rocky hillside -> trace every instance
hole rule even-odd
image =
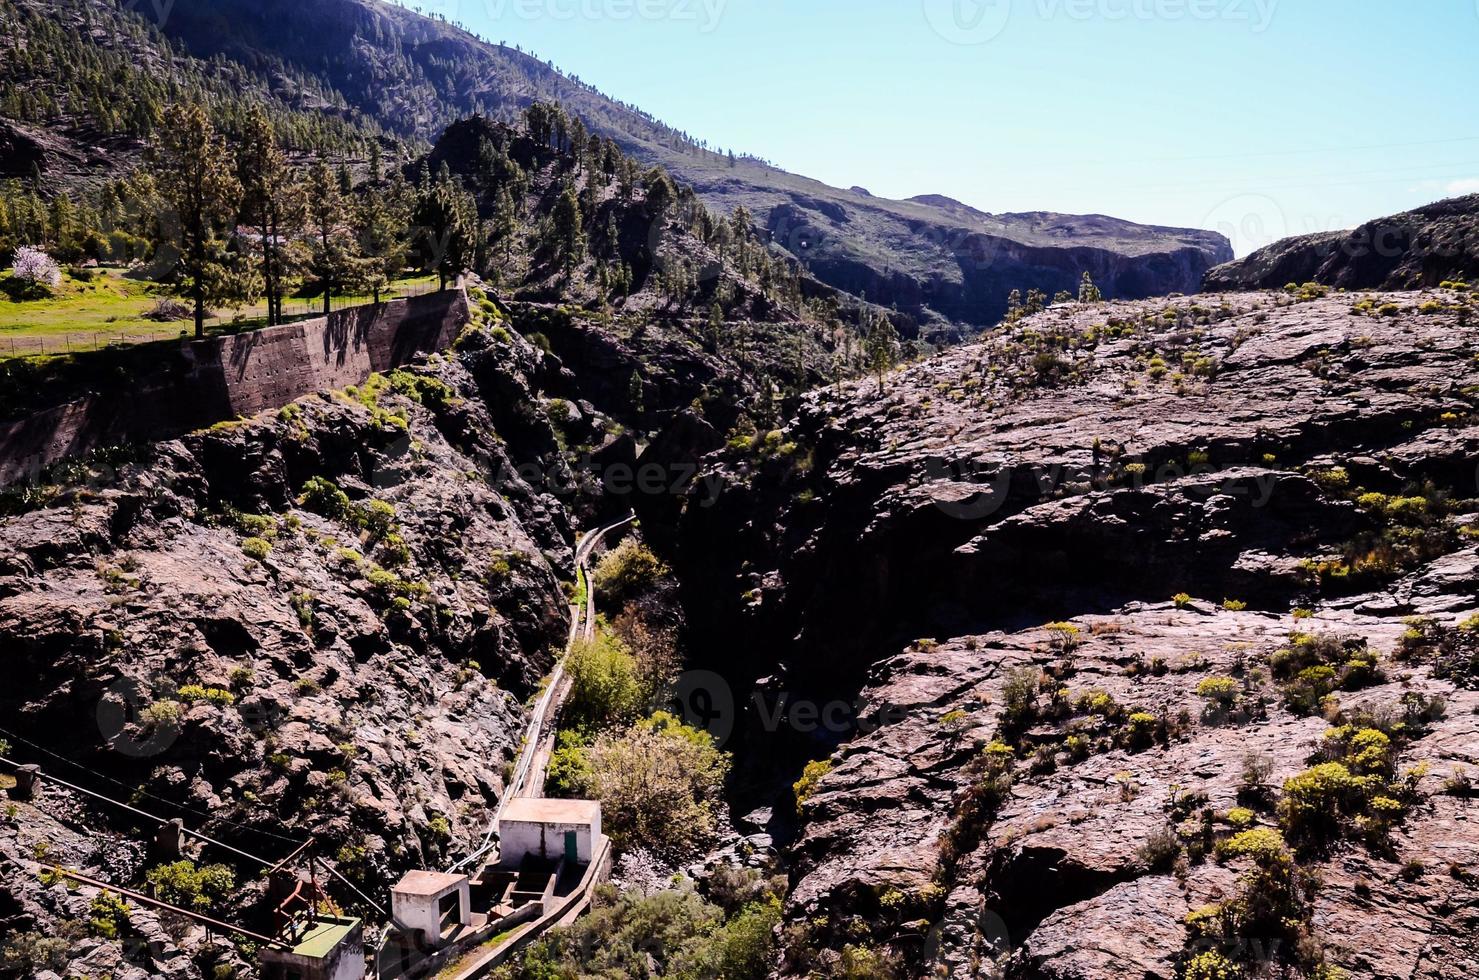
[[[275,861],[312,834],[319,855],[363,892],[379,896],[406,868],[449,864],[480,839],[526,725],[525,704],[566,639],[566,580],[575,525],[592,517],[565,465],[560,440],[601,442],[605,421],[588,406],[553,429],[538,394],[561,373],[557,362],[484,314],[453,352],[349,390],[307,398],[278,411],[147,448],[80,461],[42,487],[7,494],[0,526],[0,638],[13,679],[0,694],[0,735],[10,755],[87,788],[202,831],[240,850]],[[135,887],[162,862],[147,845],[154,827],[124,809],[48,784],[36,804],[17,803],[0,822],[0,921],[8,957],[30,950],[63,975],[200,977],[252,969],[245,949],[138,909],[113,929],[96,921],[109,915],[43,873],[53,863]],[[272,929],[256,864],[206,844],[200,862],[225,865],[240,887],[202,896],[202,907],[258,929]],[[336,879],[328,891],[346,909],[363,908],[359,895]]]
[[[1468,291],[1337,295],[1313,286],[1296,293],[1248,293],[1198,300],[1056,306],[1009,329],[888,376],[814,392],[785,428],[714,458],[729,487],[711,507],[691,498],[675,531],[675,563],[702,649],[742,701],[856,702],[854,725],[826,725],[798,713],[771,731],[757,710],[741,713],[744,753],[814,762],[801,785],[784,974],[838,973],[861,961],[892,963],[900,975],[986,975],[993,963],[1015,978],[1242,977],[1271,962],[1290,976],[1443,977],[1473,973],[1479,950],[1469,938],[1479,838],[1465,829],[1473,726],[1479,512],[1473,467],[1479,364]]]
[[[1479,275],[1479,194],[1436,202],[1422,208],[1369,222],[1351,231],[1320,233],[1281,240],[1237,261],[1218,266],[1207,273],[1202,286],[1209,291],[1282,288],[1287,284],[1313,282],[1346,289],[1411,289],[1439,286],[1446,281],[1465,281]]]
[[[1137,297],[1195,290],[1205,270],[1233,257],[1227,239],[1213,232],[1145,226],[1101,216],[982,213],[938,195],[897,202],[834,188],[742,156],[732,157],[513,48],[484,42],[453,26],[378,0],[274,0],[253,4],[216,0],[174,5],[156,22],[136,8],[125,11],[98,0],[70,6],[53,0],[4,0],[0,7],[11,54],[0,74],[0,176],[39,177],[51,188],[96,181],[136,159],[152,110],[173,91],[206,92],[219,107],[246,99],[265,100],[295,133],[294,145],[364,158],[369,142],[407,156],[455,120],[476,112],[509,120],[534,100],[559,100],[592,131],[612,138],[644,163],[663,165],[724,214],[746,206],[761,230],[823,282],[913,315],[934,335],[996,323],[1012,290],[1075,291],[1083,271],[1091,272],[1107,296]],[[110,107],[126,102],[135,107],[125,115]]]

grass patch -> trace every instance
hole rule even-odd
[[[159,299],[174,295],[168,287],[128,277],[121,269],[100,269],[90,282],[65,274],[57,296],[47,299],[15,302],[0,290],[0,357],[58,354],[92,349],[112,343],[136,343],[177,338],[182,332],[193,337],[193,320],[158,322],[144,317]],[[266,301],[252,304],[215,312],[206,322],[207,334],[265,325]],[[291,297],[284,299],[284,311],[290,320],[320,315],[322,297]],[[398,280],[381,298],[423,293],[436,286],[436,276],[420,276]],[[371,295],[347,294],[335,297],[332,308],[372,302]]]

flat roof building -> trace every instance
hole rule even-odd
[[[435,947],[450,939],[462,928],[472,924],[469,879],[467,875],[415,870],[406,874],[392,889],[392,919],[403,931],[420,932],[428,945]]]
[[[500,862],[506,866],[516,866],[528,857],[551,861],[565,860],[569,866],[589,864],[601,835],[601,815],[599,803],[594,801],[539,798],[516,798],[506,804],[498,821]]]

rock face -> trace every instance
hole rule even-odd
[[[447,865],[481,838],[526,725],[524,704],[565,639],[567,610],[558,576],[571,557],[570,504],[534,490],[518,472],[563,467],[556,440],[534,394],[550,358],[514,335],[476,329],[465,335],[455,356],[438,355],[358,390],[307,397],[278,412],[188,435],[127,457],[90,458],[72,483],[32,497],[7,499],[10,515],[0,522],[0,642],[10,680],[0,692],[0,726],[13,754],[61,777],[209,834],[273,862],[312,835],[317,853],[367,894],[380,894],[408,867]],[[0,823],[0,932],[63,936],[88,919],[89,900],[37,875],[52,861],[127,886],[159,859],[145,848],[152,826],[119,809],[45,782],[40,797]],[[120,935],[73,941],[57,972],[208,977],[216,963],[246,969],[228,947],[137,910]],[[254,866],[208,844],[200,860],[238,864],[239,887],[219,913],[250,928],[272,928]],[[339,903],[355,909],[359,896],[335,883]]]
[[[1441,201],[1415,210],[1369,222],[1351,231],[1320,233],[1283,239],[1240,260],[1220,265],[1208,271],[1202,285],[1208,291],[1282,288],[1289,283],[1316,282],[1345,289],[1412,289],[1437,286],[1446,280],[1467,280],[1479,274],[1479,194]]]
[[[1476,607],[1475,338],[1466,291],[1319,296],[1253,293],[1205,299],[1061,306],[887,377],[812,393],[778,439],[710,458],[730,487],[709,507],[692,496],[679,524],[676,564],[701,649],[739,694],[787,692],[794,703],[856,700],[855,725],[748,724],[744,751],[772,759],[832,756],[801,811],[788,916],[796,943],[782,971],[799,975],[818,967],[799,950],[865,946],[897,955],[908,975],[1176,978],[1196,946],[1186,915],[1238,895],[1245,864],[1213,860],[1195,824],[1210,819],[1214,840],[1232,834],[1227,812],[1248,799],[1243,765],[1250,752],[1267,758],[1253,823],[1274,828],[1282,781],[1320,760],[1330,725],[1408,717],[1395,762],[1403,771],[1427,762],[1408,808],[1381,847],[1348,840],[1299,862],[1324,882],[1306,909],[1304,952],[1363,977],[1467,976],[1479,949],[1464,931],[1478,841],[1447,781],[1473,759],[1459,744],[1474,725],[1471,677],[1413,651],[1408,616],[1429,617],[1455,636]],[[1357,638],[1383,658],[1378,675],[1345,685],[1323,706],[1300,705],[1277,667],[1302,637]],[[1009,736],[1012,786],[981,816],[982,745]],[[1044,706],[1027,728],[1011,731],[1007,679],[1027,667]],[[1231,677],[1240,706],[1231,718],[1210,710],[1200,684]],[[1173,869],[1156,856],[1173,831],[1181,857]]]

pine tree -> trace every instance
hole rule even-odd
[[[492,220],[491,236],[494,243],[502,248],[505,262],[511,261],[513,248],[519,227],[517,214],[513,199],[506,187],[500,187],[496,195]]]
[[[238,166],[243,192],[243,215],[257,234],[263,290],[268,304],[268,324],[282,323],[282,302],[289,263],[287,241],[294,236],[301,224],[303,201],[297,178],[277,144],[272,124],[260,105],[253,105],[248,112],[238,153]]]
[[[1093,281],[1087,269],[1083,274],[1079,288],[1078,299],[1079,303],[1095,303],[1102,301],[1102,293]]]
[[[158,223],[156,249],[178,249],[177,268],[186,294],[193,302],[196,337],[203,337],[206,304],[240,296],[240,282],[234,274],[226,243],[241,196],[241,186],[232,172],[230,156],[223,140],[215,131],[202,107],[196,104],[176,104],[167,110],[150,155],[157,173],[157,189],[170,214]]]
[[[375,304],[379,303],[381,291],[398,277],[405,265],[409,246],[408,241],[409,206],[407,188],[398,176],[387,188],[369,184],[364,188],[354,210],[356,236],[362,257],[358,269],[358,286],[371,290]]]
[[[884,381],[885,374],[894,367],[897,357],[898,343],[897,334],[890,319],[886,316],[879,315],[873,318],[865,339],[865,352],[869,369],[875,374],[878,385],[878,396],[882,396],[885,390]]]
[[[718,354],[721,348],[722,340],[723,318],[724,312],[722,306],[716,301],[711,307],[708,325],[708,341],[711,352]]]
[[[567,185],[557,201],[552,220],[553,243],[568,275],[583,258],[585,238],[582,217],[578,199],[573,186]]]
[[[630,378],[628,396],[631,409],[637,419],[642,419],[645,414],[644,384],[640,373],[634,370]]]
[[[476,210],[444,163],[435,181],[426,183],[419,194],[415,207],[413,221],[421,237],[419,245],[424,269],[435,269],[439,278],[439,289],[445,289],[447,282],[466,269],[475,252],[477,231]]]
[[[345,204],[338,180],[321,157],[310,167],[306,187],[308,226],[312,239],[310,266],[312,277],[323,291],[323,311],[326,316],[330,312],[332,292],[354,276],[357,253],[356,244],[343,225]]]

